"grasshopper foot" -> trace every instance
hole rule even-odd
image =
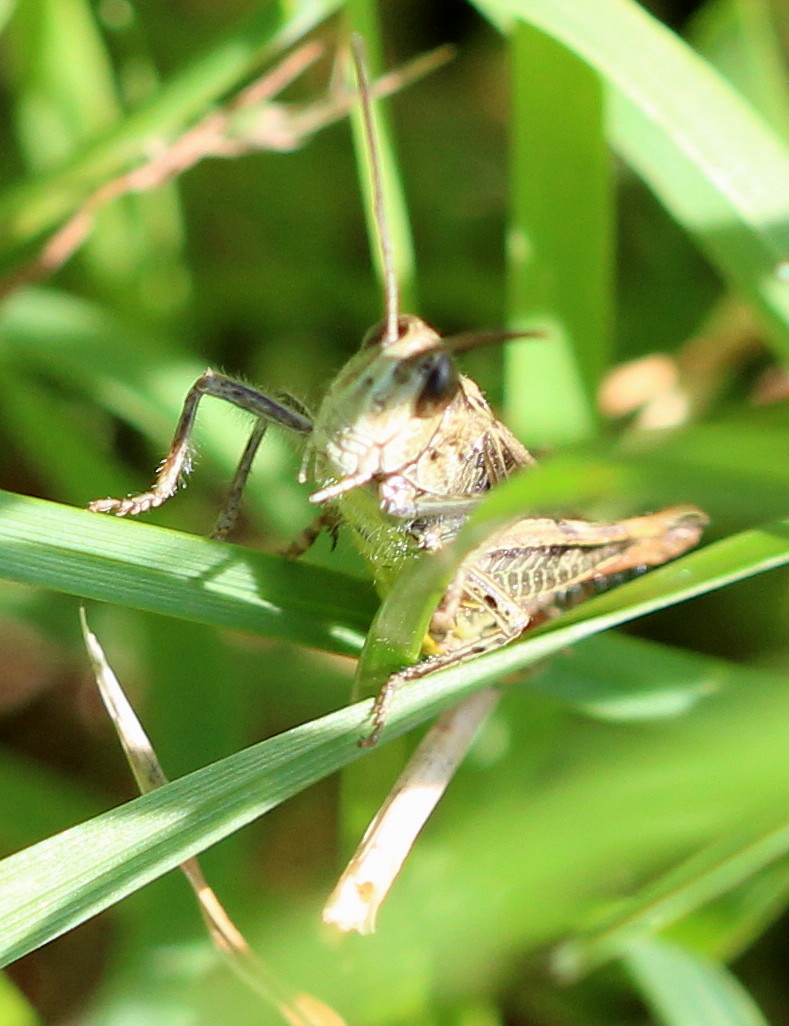
[[[365,735],[357,741],[358,747],[365,749],[375,747],[385,726],[388,713],[388,709],[391,699],[403,681],[403,674],[392,674],[378,693],[373,706],[371,714],[372,729],[369,734]]]
[[[436,657],[431,657],[391,675],[381,688],[374,702],[371,714],[372,729],[369,734],[359,739],[357,743],[360,748],[372,748],[377,744],[386,723],[392,698],[402,685],[410,681],[415,680],[431,672],[436,666],[441,664],[441,660]]]
[[[89,511],[100,513],[112,513],[120,517],[128,515],[135,516],[162,505],[168,496],[152,490],[147,492],[121,499],[109,497],[92,501],[88,506]]]

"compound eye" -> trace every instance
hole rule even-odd
[[[421,391],[416,399],[415,410],[416,417],[424,418],[431,416],[447,407],[457,393],[459,385],[459,378],[457,370],[449,354],[441,352],[433,360]]]

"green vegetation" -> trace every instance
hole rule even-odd
[[[268,432],[234,546],[206,540],[246,434],[244,418],[214,405],[202,410],[191,486],[142,523],[88,514],[89,499],[141,490],[168,444],[185,392],[208,364],[314,403],[380,311],[347,119],[300,140],[254,144],[255,110],[229,117],[224,138],[252,152],[201,161],[170,180],[162,169],[173,142],[308,37],[325,41],[327,54],[284,92],[295,111],[325,96],[334,49],[352,24],[364,32],[376,74],[441,41],[424,4],[379,25],[370,0],[151,4],[114,0],[0,0],[5,97],[0,154],[0,647],[0,845],[0,948],[11,969],[0,990],[1,1023],[281,1023],[281,1016],[217,958],[176,866],[198,852],[208,879],[256,952],[282,981],[327,1003],[350,1024],[757,1026],[789,1019],[781,914],[789,897],[789,591],[789,410],[784,366],[789,345],[789,18],[772,0],[706,0],[691,19],[669,29],[633,0],[481,0],[446,21],[459,50],[451,61],[386,102],[388,166],[396,238],[409,306],[445,333],[505,325],[548,328],[551,338],[468,354],[464,364],[543,463],[495,492],[461,538],[456,556],[496,519],[532,510],[571,510],[602,519],[695,502],[712,520],[699,551],[589,602],[515,646],[415,684],[397,698],[386,737],[403,739],[368,753],[356,747],[368,706],[349,704],[355,656],[375,675],[410,651],[448,570],[429,560],[405,575],[380,609],[349,540],[321,541],[302,565],[271,555],[312,519],[294,440]],[[403,763],[412,731],[470,692],[501,677],[513,682],[426,828],[382,911],[375,936],[335,940],[319,913],[343,863]],[[79,596],[173,783],[138,799],[91,680],[78,627]],[[624,411],[627,389],[611,368],[658,353],[664,358],[630,366],[645,401]],[[161,184],[141,191],[123,176],[149,162]]]

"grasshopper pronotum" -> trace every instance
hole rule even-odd
[[[475,382],[457,372],[455,356],[466,349],[523,336],[523,332],[469,333],[443,338],[419,317],[400,314],[398,290],[383,207],[381,178],[366,75],[358,43],[354,50],[369,155],[385,283],[385,318],[366,335],[361,347],[330,384],[314,419],[302,405],[284,395],[273,397],[209,369],[189,390],[170,450],[150,491],[126,498],[95,500],[90,509],[122,515],[142,513],[167,501],[189,467],[189,439],[201,397],[214,396],[252,413],[257,418],[215,534],[224,538],[235,519],[243,486],[268,423],[275,423],[308,437],[299,479],[318,483],[309,500],[323,508],[316,525],[291,547],[290,555],[303,553],[322,527],[348,526],[370,567],[380,592],[384,593],[409,559],[421,552],[438,550],[450,543],[488,489],[535,459],[494,414]],[[389,678],[374,706],[371,734],[360,743],[374,744],[385,723],[387,698],[399,683],[507,644],[575,598],[584,585],[664,563],[696,544],[708,518],[694,506],[680,506],[614,523],[530,516],[495,532],[463,560],[432,619],[422,648],[429,658]]]

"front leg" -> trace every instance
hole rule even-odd
[[[190,470],[190,442],[200,400],[206,396],[215,397],[253,414],[257,420],[236,471],[224,511],[220,516],[214,532],[214,537],[225,538],[237,516],[241,495],[255,455],[269,423],[275,423],[301,434],[308,434],[312,429],[312,420],[298,402],[285,397],[275,399],[243,383],[208,369],[194,384],[187,395],[174,435],[169,452],[162,463],[152,487],[148,491],[121,499],[109,498],[95,500],[87,507],[93,512],[111,512],[119,516],[136,515],[160,506],[175,493],[181,478]]]

